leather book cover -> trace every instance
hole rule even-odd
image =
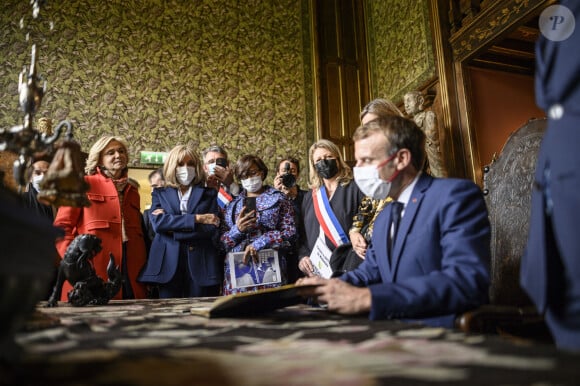
[[[190,310],[191,314],[203,316],[210,318],[243,316],[248,316],[261,314],[304,302],[305,299],[298,294],[298,286],[291,284],[280,286],[281,287],[263,289],[253,292],[238,293],[218,298],[208,307],[207,304],[200,304],[192,307]],[[299,286],[305,288],[309,286]]]

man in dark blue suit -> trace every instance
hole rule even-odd
[[[354,136],[357,165],[354,169],[355,180],[365,194],[379,200],[390,196],[394,201],[386,207],[376,219],[371,242],[364,261],[356,270],[346,273],[338,279],[305,278],[300,280],[299,284],[319,284],[319,286],[301,290],[302,295],[317,297],[319,302],[327,304],[329,310],[344,314],[369,313],[370,319],[404,319],[419,320],[430,325],[452,327],[457,314],[476,307],[487,301],[489,283],[490,229],[487,210],[479,187],[467,180],[433,178],[421,172],[425,157],[425,134],[411,121],[402,117],[390,116],[374,120],[358,128]],[[395,206],[403,209],[397,232],[391,222]]]
[[[540,17],[540,29],[542,33],[536,45],[536,100],[538,105],[548,113],[548,126],[539,152],[532,195],[532,209],[527,248],[521,266],[521,282],[540,312],[544,314],[546,322],[559,348],[580,351],[580,152],[580,45],[580,0],[569,0],[546,8]]]

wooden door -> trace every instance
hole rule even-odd
[[[319,131],[319,138],[329,139],[338,145],[341,150],[346,161],[350,163],[354,163],[354,151],[352,139],[352,134],[359,124],[359,115],[362,108],[369,100],[369,88],[364,21],[364,2],[359,0],[317,0],[315,13],[318,73],[319,109],[318,113]]]

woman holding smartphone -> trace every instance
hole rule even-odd
[[[241,183],[243,190],[226,208],[222,225],[221,241],[227,253],[225,265],[224,295],[254,290],[275,287],[286,284],[286,264],[285,253],[294,243],[296,236],[293,204],[279,191],[263,183],[269,170],[260,158],[254,155],[244,155],[235,163],[234,176]],[[278,260],[274,259],[272,250],[277,252]]]

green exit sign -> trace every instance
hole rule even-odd
[[[140,151],[140,163],[145,164],[154,164],[156,165],[163,164],[168,154],[167,152]]]

